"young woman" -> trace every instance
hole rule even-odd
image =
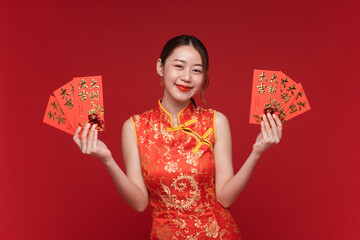
[[[157,62],[157,71],[161,78],[160,84],[164,87],[164,95],[152,110],[133,116],[124,123],[122,131],[122,148],[126,174],[120,169],[114,160],[109,149],[98,138],[98,134],[94,126],[86,125],[79,139],[80,126],[75,133],[74,140],[83,153],[89,154],[102,160],[109,172],[119,192],[132,208],[138,211],[143,211],[149,203],[153,208],[153,221],[151,239],[240,239],[240,234],[236,224],[227,208],[232,204],[245,187],[253,171],[258,160],[264,151],[280,141],[282,133],[282,123],[276,115],[263,116],[260,133],[257,138],[250,155],[240,170],[234,175],[232,163],[232,147],[230,130],[227,118],[222,114],[212,109],[208,109],[196,106],[192,97],[199,92],[202,100],[202,93],[209,83],[208,72],[208,54],[203,44],[195,36],[182,35],[169,40],[164,47]]]

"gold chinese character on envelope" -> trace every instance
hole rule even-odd
[[[281,120],[283,122],[292,118],[306,111],[310,110],[310,106],[307,99],[301,84],[297,83],[281,71],[263,70],[254,69],[252,92],[249,123],[260,124],[262,119],[263,115],[267,113],[276,114]]]
[[[74,134],[74,130],[70,124],[63,110],[54,96],[50,96],[48,103],[43,120],[43,122],[48,124],[54,127],[66,132],[70,134]]]
[[[96,129],[100,131],[105,130],[103,97],[102,84],[102,80],[101,76],[92,76],[88,77],[81,77],[75,78],[71,81],[53,92],[58,105],[66,118],[67,123],[71,126],[72,131],[65,131],[72,135],[79,126],[83,127],[87,123],[96,124]],[[48,108],[46,114],[45,112],[44,122],[54,126],[54,125],[45,120],[48,113]]]

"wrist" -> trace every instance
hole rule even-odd
[[[260,156],[261,156],[263,152],[258,150],[253,149],[252,153],[251,151],[251,155],[252,155],[256,158],[260,158]]]
[[[101,159],[101,160],[103,163],[103,164],[108,166],[111,165],[114,161],[114,160],[111,154],[110,155]]]

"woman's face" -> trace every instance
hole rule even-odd
[[[168,57],[163,65],[161,65],[161,61],[159,58],[157,65],[157,70],[160,76],[163,77],[164,85],[164,95],[163,100],[170,98],[175,101],[183,103],[186,102],[197,93],[199,92],[203,84],[204,76],[203,71],[203,67],[201,57],[199,53],[192,45],[186,45],[175,48],[173,52]]]

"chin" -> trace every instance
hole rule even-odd
[[[179,103],[187,103],[194,95],[191,91],[187,92],[182,92],[174,91],[170,93],[170,92],[165,93],[168,97]]]
[[[180,102],[186,102],[190,100],[194,95],[189,93],[185,93],[187,94],[181,94],[180,96],[178,95],[175,99],[179,101]]]
[[[177,99],[173,99],[176,101],[183,104],[186,103],[191,99],[189,98],[175,98]]]

